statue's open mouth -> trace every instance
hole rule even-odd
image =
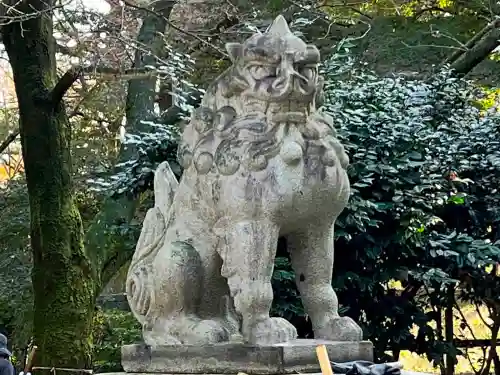
[[[270,85],[269,90],[272,98],[276,100],[293,99],[297,100],[309,98],[315,93],[317,82],[317,75],[314,68],[306,66],[300,67],[296,67],[290,60],[283,60],[280,66],[277,70],[277,76]]]
[[[297,61],[293,54],[288,55],[284,54],[278,60],[271,62],[253,61],[243,64],[238,70],[240,74],[239,79],[232,84],[238,84],[245,92],[245,96],[268,100],[281,102],[287,100],[296,102],[301,105],[312,101],[318,87],[318,77],[317,64],[306,61]]]

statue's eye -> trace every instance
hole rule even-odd
[[[276,68],[272,66],[258,65],[254,65],[249,67],[249,71],[253,78],[257,80],[259,80],[270,77],[275,76],[276,72]]]

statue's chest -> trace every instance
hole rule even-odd
[[[301,145],[295,142],[284,143],[280,154],[272,162],[269,169],[268,184],[272,199],[277,199],[285,203],[297,205],[304,201],[336,199],[345,192],[348,181],[345,171],[341,166],[332,149],[323,143],[305,142]]]
[[[215,217],[227,216],[229,212],[233,216],[244,218],[267,216],[273,217],[278,221],[287,225],[294,225],[287,221],[307,220],[312,216],[318,215],[328,217],[333,216],[344,208],[349,196],[349,183],[345,170],[338,165],[329,166],[324,163],[320,154],[313,151],[310,155],[306,154],[294,163],[288,163],[279,155],[269,160],[267,168],[261,171],[242,171],[229,176],[219,176],[214,178],[199,180],[200,186],[196,189],[198,201],[210,202],[207,206],[215,210]]]
[[[270,166],[268,178],[264,185],[266,192],[263,206],[282,221],[290,220],[305,219],[312,216],[331,216],[341,211],[347,202],[349,195],[349,182],[345,170],[339,167],[325,165],[317,153],[306,155],[294,165],[285,163],[282,158],[276,158]]]
[[[336,168],[340,168],[340,163],[334,151],[325,140],[309,140],[288,138],[284,140],[279,153],[274,164],[275,174],[279,175],[281,174],[291,176],[299,175],[304,186],[330,185],[333,177],[335,180]]]
[[[263,170],[253,170],[246,167],[231,175],[224,176],[209,175],[198,188],[200,199],[211,201],[213,206],[217,208],[221,215],[227,212],[240,212],[242,216],[254,215],[259,212],[286,217],[293,215],[305,216],[317,211],[323,210],[327,213],[337,210],[337,207],[347,200],[349,193],[349,184],[346,173],[331,147],[323,141],[314,141],[288,139],[284,139],[278,153],[268,159],[266,166]]]
[[[298,193],[304,195],[307,191],[312,193],[318,190],[330,190],[334,189],[338,183],[338,171],[334,168],[325,165],[317,155],[313,155],[310,157],[305,157],[294,164],[288,164],[279,159],[274,162],[269,170],[269,178],[268,183],[270,188],[277,194],[283,196]]]

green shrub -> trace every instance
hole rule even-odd
[[[324,110],[334,118],[338,134],[352,160],[348,170],[352,189],[351,200],[336,224],[334,287],[345,312],[363,325],[366,338],[374,342],[377,360],[388,360],[387,351],[409,350],[425,355],[436,363],[442,362],[443,354],[458,355],[459,351],[443,342],[442,334],[433,328],[438,317],[431,308],[443,308],[453,302],[446,293],[448,285],[459,285],[458,299],[484,304],[500,291],[499,278],[486,271],[500,260],[500,249],[495,245],[498,238],[499,179],[500,151],[498,138],[500,119],[495,107],[484,112],[477,104],[482,94],[472,83],[454,77],[451,71],[442,68],[427,82],[402,77],[382,77],[354,63],[345,44],[325,64],[323,73],[326,79]],[[295,322],[303,312],[293,280],[293,273],[286,259],[280,256],[277,260],[275,274],[275,295],[274,312]],[[410,332],[415,325],[419,330],[416,337]]]
[[[118,372],[123,371],[121,364],[121,346],[124,345],[142,341],[142,335],[140,325],[132,314],[133,313],[117,310],[99,310],[96,311],[94,319],[94,348],[93,357],[94,371],[99,372]]]

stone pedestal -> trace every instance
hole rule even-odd
[[[143,344],[129,345],[122,346],[122,366],[127,373],[198,374],[236,374],[240,372],[255,375],[272,375],[320,372],[320,367],[316,355],[316,347],[322,344],[326,346],[331,361],[342,362],[361,360],[373,361],[373,345],[370,341],[354,342],[338,342],[318,340],[304,340],[298,339],[286,343],[269,346],[255,346],[238,343],[225,343],[206,346],[173,345],[152,348]]]

